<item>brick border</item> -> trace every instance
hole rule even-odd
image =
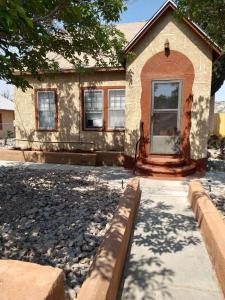
[[[93,263],[89,274],[82,286],[78,296],[78,300],[116,300],[121,280],[129,242],[135,217],[139,203],[141,194],[139,180],[136,178],[130,181],[127,186],[112,220],[111,225],[100,247]]]
[[[63,270],[49,266],[45,266],[34,263],[15,260],[8,260],[0,259],[0,300],[27,300],[31,299],[48,300],[64,300],[64,277]]]
[[[200,182],[196,181],[192,181],[189,185],[189,192],[188,196],[190,204],[194,213],[198,223],[201,230],[202,235],[206,245],[207,250],[216,273],[216,274],[225,299],[225,222],[223,219],[221,214],[214,205],[204,189]]]

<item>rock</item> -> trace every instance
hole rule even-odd
[[[85,258],[82,259],[78,262],[81,264],[89,264],[90,262],[90,258],[85,257]]]
[[[7,168],[0,168],[0,216],[1,220],[0,227],[1,236],[0,245],[0,252],[1,258],[17,259],[31,261],[36,263],[57,266],[63,269],[65,273],[65,285],[68,297],[76,297],[76,293],[86,277],[100,241],[103,237],[107,223],[111,220],[122,189],[116,189],[104,180],[100,180],[93,174],[89,171],[81,171],[81,172],[57,170],[47,170],[26,168],[21,172],[21,168]]]

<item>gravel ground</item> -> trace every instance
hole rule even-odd
[[[92,171],[84,170],[51,170],[8,167],[0,166],[0,257],[33,262],[45,265],[55,266],[63,269],[65,275],[66,299],[75,299],[77,293],[86,276],[97,249],[108,227],[119,200],[122,190],[121,185],[113,185],[106,179],[96,176]]]
[[[223,215],[225,220],[225,172],[207,172],[205,177],[200,179],[202,183],[209,195],[215,205],[218,209]]]

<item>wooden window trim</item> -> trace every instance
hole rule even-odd
[[[84,88],[82,93],[83,97],[82,106],[83,107],[82,112],[83,110],[82,117],[82,129],[86,131],[103,131],[103,130],[105,126],[104,122],[105,118],[105,93],[104,89],[100,88],[87,88],[89,89]],[[84,98],[85,91],[102,91],[103,99],[103,108],[102,112],[103,116],[103,126],[98,128],[87,128],[85,124],[85,96]]]
[[[81,96],[82,106],[81,104],[82,110],[82,130],[85,131],[89,131],[94,132],[92,131],[101,132],[123,132],[125,131],[125,127],[124,129],[108,129],[108,92],[109,90],[118,89],[126,89],[126,87],[124,86],[89,86],[81,88]],[[85,125],[85,116],[84,97],[84,91],[86,91],[87,90],[102,90],[103,92],[103,127],[98,129],[99,128],[86,128]]]
[[[58,101],[57,88],[37,88],[39,89],[34,89],[34,96],[35,114],[35,125],[36,131],[43,132],[57,132],[58,130]],[[56,123],[55,128],[49,129],[45,129],[39,128],[39,122],[38,105],[38,92],[49,92],[47,91],[56,93],[55,94],[55,106],[56,110],[55,125]]]

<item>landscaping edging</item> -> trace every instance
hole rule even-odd
[[[63,272],[61,269],[48,266],[39,265],[34,263],[18,261],[16,260],[0,260],[0,300],[27,300],[31,299],[44,300],[64,300],[64,277]]]
[[[208,196],[200,182],[196,181],[191,181],[189,187],[189,196],[188,194],[189,201],[198,223],[203,237],[212,263],[214,268],[221,288],[225,298],[225,222],[221,214],[214,205],[211,200]]]
[[[5,149],[0,151],[0,160],[15,161],[23,162],[44,163],[50,163],[67,164],[76,165],[99,166],[105,165],[109,166],[123,166],[124,160],[124,156],[122,152],[104,151],[98,151],[91,153],[83,153],[61,152],[51,152],[37,151],[19,150]]]
[[[78,300],[111,300],[116,299],[119,289],[129,242],[135,217],[139,203],[141,194],[139,180],[134,178],[127,186],[112,220],[111,225],[102,243],[99,248],[98,252],[92,265],[88,276],[84,282],[78,295]]]

